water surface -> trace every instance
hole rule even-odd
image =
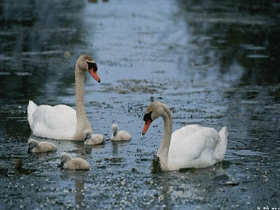
[[[55,1],[15,1],[1,1],[0,64],[0,108],[0,197],[2,209],[86,209],[122,208],[153,209],[237,209],[280,208],[279,175],[280,171],[279,108],[280,91],[279,80],[279,3],[262,1],[255,2],[187,1],[180,0],[131,2],[126,0],[97,2]],[[95,132],[104,134],[107,141],[103,146],[86,147],[80,142],[49,140],[59,146],[56,153],[33,155],[27,153],[27,142],[31,133],[26,117],[26,107],[29,100],[42,104],[54,105],[62,103],[75,107],[74,72],[75,61],[81,53],[87,53],[97,60],[102,83],[98,84],[88,74],[85,85],[87,114]],[[206,169],[177,171],[151,175],[150,166],[161,140],[163,125],[161,120],[155,121],[145,136],[141,136],[143,114],[151,100],[159,100],[167,104],[173,112],[173,130],[189,124],[199,124],[219,130],[226,125],[229,131],[228,146],[224,162]],[[88,172],[81,172],[60,170],[57,166],[60,162],[59,156],[63,151],[85,159],[92,165]],[[133,140],[127,143],[113,143],[109,140],[113,122],[132,134]],[[14,168],[14,163],[17,158],[22,158],[24,171],[18,173]]]

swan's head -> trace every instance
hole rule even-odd
[[[101,81],[97,73],[98,69],[97,65],[96,64],[95,60],[88,55],[81,55],[78,59],[76,64],[79,70],[83,71],[84,72],[89,71],[89,72],[97,82],[99,82]]]
[[[70,155],[65,152],[61,153],[60,157],[61,159],[61,163],[57,166],[63,168],[64,164],[68,161],[72,159],[71,158]]]
[[[92,138],[92,134],[91,130],[88,129],[84,131],[85,139],[85,141]]]
[[[38,146],[39,142],[38,141],[34,139],[30,139],[28,142],[29,147],[28,148],[28,152],[31,152],[32,149]]]
[[[143,118],[144,122],[145,120],[145,125],[143,129],[142,133],[144,136],[149,127],[152,122],[159,117],[164,115],[163,114],[167,111],[164,109],[168,108],[167,109],[169,108],[164,104],[160,102],[156,101],[157,102],[152,102],[147,108]]]
[[[116,136],[118,132],[118,125],[117,124],[113,124],[112,127],[113,132],[113,136]]]

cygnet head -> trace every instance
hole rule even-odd
[[[32,149],[38,146],[39,142],[38,141],[34,139],[30,139],[28,142],[29,148],[28,147],[28,152],[31,152]]]
[[[91,130],[88,129],[84,131],[84,135],[85,137],[84,141],[88,141],[87,140],[92,138],[92,134]]]
[[[63,168],[64,164],[68,161],[71,160],[71,156],[65,152],[64,152],[63,153],[62,152],[60,156],[61,160],[61,163],[57,166]]]
[[[100,82],[100,79],[97,73],[98,69],[98,68],[94,59],[93,59],[88,55],[81,55],[78,59],[76,64],[78,71],[83,72],[89,71],[89,72],[97,82]]]
[[[113,132],[113,136],[116,136],[118,132],[118,125],[117,124],[113,124],[112,127]]]

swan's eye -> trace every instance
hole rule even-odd
[[[93,67],[94,72],[97,72],[98,71],[98,67],[97,67],[96,63],[89,63],[88,61],[88,69],[92,69]]]
[[[150,112],[145,114],[143,118],[143,119],[146,123],[147,120],[151,120],[152,121],[151,117],[152,111]]]

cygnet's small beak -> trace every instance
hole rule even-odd
[[[62,169],[63,169],[64,163],[62,162],[57,166]]]
[[[116,131],[118,130],[114,130],[113,132],[113,136],[116,136],[118,132]]]

